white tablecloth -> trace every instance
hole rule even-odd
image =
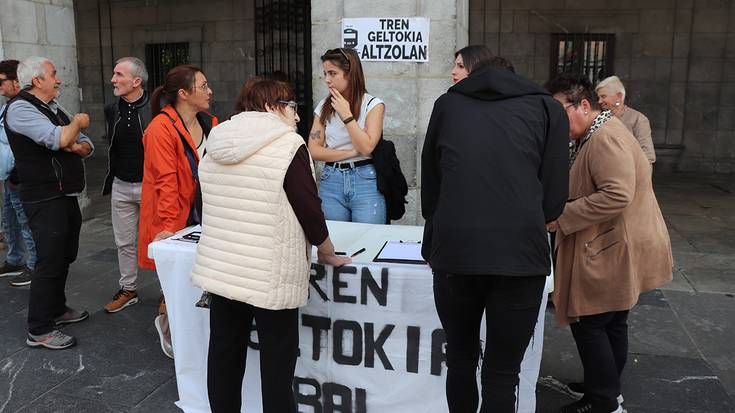
[[[443,332],[434,307],[431,269],[424,265],[391,264],[371,262],[386,240],[421,240],[423,227],[372,225],[328,221],[330,236],[337,250],[350,254],[362,248],[367,250],[353,259],[353,264],[339,269],[313,265],[309,304],[300,310],[300,357],[297,364],[295,386],[300,411],[312,413],[318,403],[321,412],[344,411],[335,406],[351,404],[354,412],[446,412],[445,385],[446,369],[442,362],[443,348]],[[190,273],[196,255],[196,244],[175,239],[195,228],[188,228],[170,239],[150,244],[149,254],[155,261],[167,304],[172,334],[179,401],[175,404],[187,413],[209,412],[206,384],[206,372],[209,331],[209,311],[193,306],[203,292],[190,283]],[[541,360],[546,300],[544,293],[535,331],[524,358],[519,389],[519,412],[535,413],[535,388]],[[243,411],[260,412],[259,364],[256,350],[249,349],[243,391]],[[548,277],[545,292],[549,291],[554,282]],[[329,326],[323,330],[316,324]]]

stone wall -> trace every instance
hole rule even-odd
[[[80,111],[80,99],[74,13],[72,0],[0,0],[0,60],[11,59],[22,60],[31,56],[42,56],[51,59],[54,63],[58,73],[58,78],[62,81],[59,102],[71,115]],[[84,211],[89,202],[86,192],[79,197],[80,207]]]
[[[450,73],[454,61],[453,52],[467,43],[468,24],[467,20],[468,6],[467,0],[404,0],[399,2],[388,0],[363,1],[359,0],[312,0],[312,51],[314,104],[326,96],[327,91],[324,83],[320,56],[328,49],[341,46],[341,19],[355,17],[430,17],[429,63],[363,62],[368,92],[384,100],[386,105],[386,114],[384,124],[384,138],[394,141],[402,168],[409,185],[409,201],[406,214],[398,223],[413,224],[423,222],[420,212],[420,152],[434,101],[451,86]]]
[[[213,91],[211,111],[222,119],[231,115],[234,101],[244,80],[255,73],[255,51],[254,0],[113,0],[109,2],[99,2],[95,0],[75,0],[79,58],[80,84],[84,94],[84,108],[89,111],[93,121],[92,133],[100,137],[104,134],[103,105],[113,100],[112,88],[109,82],[115,61],[122,56],[136,56],[145,61],[145,44],[189,42],[190,63],[202,67]]]
[[[76,42],[73,7],[72,0],[0,0],[0,58],[21,60],[31,56],[43,56],[53,60],[57,69],[59,78],[62,82],[60,102],[69,112],[76,113],[79,109],[79,97]]]
[[[549,79],[551,54],[550,33],[615,33],[615,71],[625,84],[628,95],[625,101],[650,117],[659,158],[657,169],[668,167],[689,171],[735,173],[735,40],[735,0],[621,0],[614,2],[598,0],[470,0],[470,44],[486,44],[492,50],[511,59],[518,72],[541,83]]]

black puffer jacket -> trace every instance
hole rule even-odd
[[[518,276],[549,275],[551,266],[549,245],[544,224],[558,218],[568,198],[568,119],[562,107],[540,86],[505,69],[499,68],[485,68],[477,70],[451,88],[435,102],[422,153],[422,213],[426,221],[422,254],[434,270],[459,274],[492,274]]]

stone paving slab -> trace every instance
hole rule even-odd
[[[655,292],[644,294],[630,316],[630,358],[624,374],[625,406],[630,413],[733,413],[735,393],[735,282],[735,197],[732,193],[735,188],[726,178],[678,175],[656,177],[656,190],[670,228],[675,261],[674,281]],[[109,198],[93,199],[102,215],[83,224],[78,261],[71,266],[67,294],[70,306],[88,309],[92,315],[88,321],[64,329],[78,337],[78,347],[60,352],[27,348],[24,343],[28,288],[11,288],[0,278],[0,412],[107,412],[164,413],[181,411],[173,404],[178,399],[173,363],[161,353],[157,335],[152,323],[160,293],[155,272],[141,271],[139,292],[142,302],[113,315],[104,313],[102,307],[117,289],[117,266],[109,214]],[[551,313],[547,313],[544,353],[538,390],[538,413],[552,413],[573,400],[563,389],[563,383],[581,379],[582,370],[569,328],[558,328]]]

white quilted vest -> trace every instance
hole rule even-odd
[[[288,200],[283,185],[285,174],[297,150],[305,144],[303,139],[277,117],[266,112],[244,112],[213,128],[207,142],[207,154],[198,166],[203,198],[202,232],[192,273],[192,282],[208,292],[266,309],[276,310],[304,306],[307,300],[311,248]]]

